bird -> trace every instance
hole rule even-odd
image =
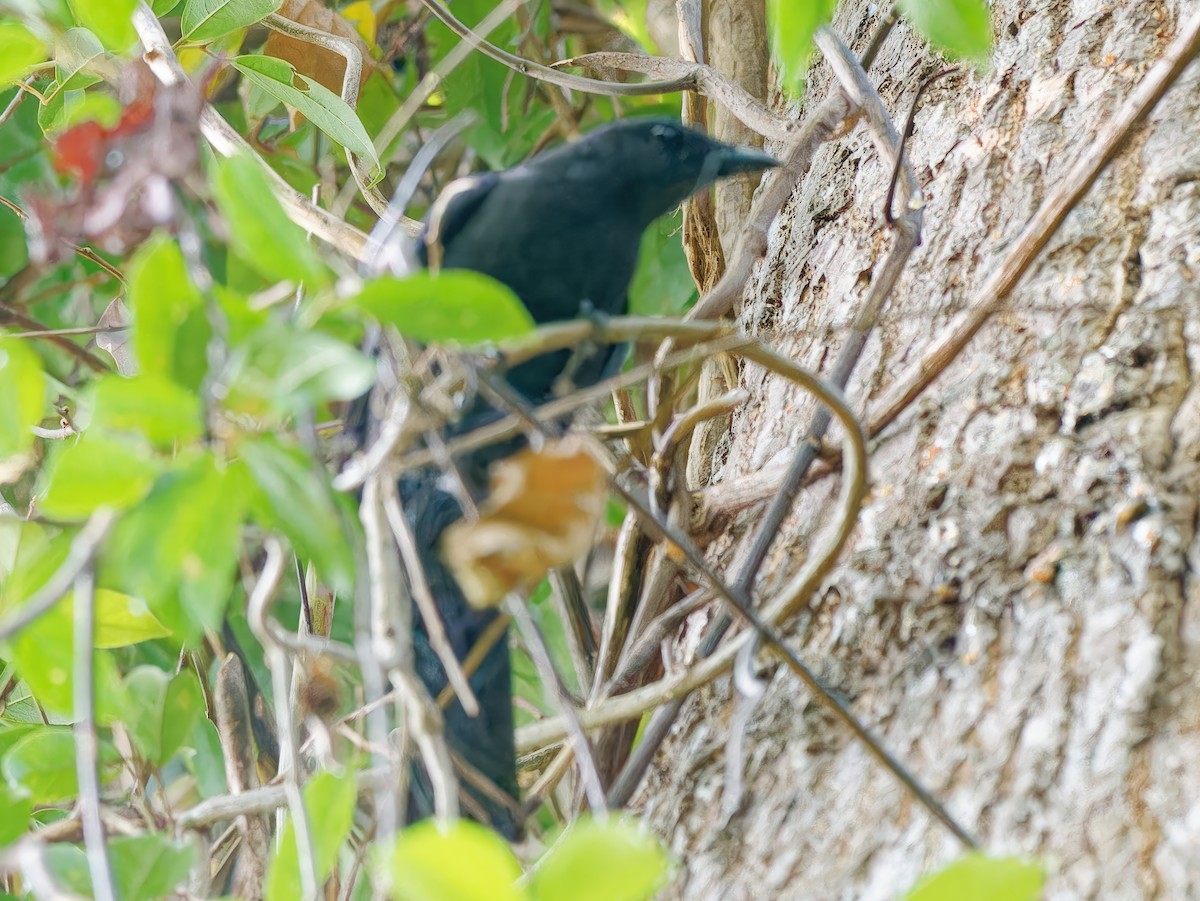
[[[698,191],[723,178],[766,170],[778,162],[761,150],[728,145],[670,119],[630,118],[602,127],[507,170],[467,176],[448,185],[432,203],[409,255],[427,269],[476,271],[496,279],[514,292],[538,325],[584,317],[625,314],[642,235],[648,226]],[[509,648],[504,635],[489,650],[469,681],[481,710],[471,718],[455,699],[445,712],[445,737],[450,750],[473,778],[464,779],[464,810],[511,840],[520,838]],[[442,531],[464,514],[435,469],[403,476],[398,490],[418,540],[421,562],[455,655],[462,661],[495,621],[497,612],[472,608],[436,551]],[[502,371],[505,381],[524,399],[537,405],[555,395],[565,375],[574,387],[586,387],[602,379],[622,357],[619,347],[592,347],[548,353]],[[418,614],[412,627],[416,673],[434,698],[445,690],[448,679],[429,642],[427,629]],[[478,450],[458,462],[471,492],[482,492],[488,466],[519,448],[520,441]],[[429,782],[418,766],[410,799],[409,817],[429,816],[434,806]],[[450,434],[465,432],[501,414],[476,400],[449,430]],[[480,774],[492,785],[480,789]]]

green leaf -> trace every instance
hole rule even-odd
[[[7,279],[25,267],[28,262],[28,253],[25,230],[22,220],[8,207],[0,205],[0,279]]]
[[[117,522],[102,559],[101,579],[145,600],[156,617],[184,644],[189,644],[206,630],[218,628],[229,601],[238,552],[242,520],[245,514],[244,472],[237,468],[222,468],[207,453],[168,472],[157,481],[146,499]]]
[[[195,847],[189,843],[173,840],[165,834],[147,834],[109,839],[106,843],[116,890],[116,896],[125,901],[152,901],[174,895],[175,891],[187,878],[195,856]]]
[[[94,642],[96,648],[111,648],[122,647],[170,635],[171,631],[155,618],[142,600],[122,593],[103,588],[96,588],[94,596],[95,611]]]
[[[142,446],[123,442],[99,433],[88,432],[60,447],[46,477],[47,486],[39,502],[40,509],[45,515],[68,520],[85,518],[101,506],[123,509],[132,505],[146,495],[154,480],[158,466]]]
[[[128,50],[137,38],[132,22],[132,17],[137,5],[137,0],[70,0],[70,4],[78,23],[92,31],[105,47],[116,52],[122,52]]]
[[[808,61],[812,51],[812,38],[817,28],[829,22],[836,8],[837,0],[768,0],[767,7],[771,48],[785,88],[795,95],[800,93]]]
[[[376,368],[373,362],[354,347],[321,332],[302,330],[274,321],[256,331],[231,354],[228,372],[224,380],[229,387],[224,406],[233,410],[261,416],[264,404],[286,415],[298,414],[331,400],[351,400],[364,394],[375,382]]]
[[[496,834],[473,821],[458,820],[441,829],[433,820],[420,822],[403,831],[383,861],[390,881],[390,897],[396,901],[522,901],[529,896],[516,884],[522,875],[520,866],[506,842]]]
[[[20,796],[28,797],[35,805],[54,804],[73,799],[78,795],[75,760],[76,743],[70,729],[48,727],[34,731],[18,740],[8,751],[0,762],[0,768],[10,789]]]
[[[133,321],[131,341],[141,373],[171,378],[188,388],[197,389],[207,368],[206,351],[211,329],[204,314],[203,297],[190,279],[183,255],[175,241],[163,234],[158,234],[142,245],[134,255],[127,270],[128,292]]]
[[[652,898],[663,885],[668,871],[668,855],[656,837],[635,820],[613,816],[603,824],[587,818],[575,822],[545,856],[533,874],[531,890],[537,901],[641,901]]]
[[[304,787],[303,801],[318,884],[323,883],[332,872],[339,849],[350,831],[357,797],[356,782],[353,775],[337,776],[329,772],[322,772],[313,777]],[[302,896],[298,854],[294,824],[290,815],[285,824],[278,850],[268,870],[265,892],[266,901],[289,901]]]
[[[277,10],[282,4],[282,0],[186,0],[181,16],[181,27],[184,39],[190,42],[203,43],[212,41],[240,28],[255,24]]]
[[[159,376],[147,374],[128,378],[110,375],[97,380],[93,399],[94,410],[91,428],[133,433],[160,447],[170,448],[178,442],[187,442],[199,437],[203,430],[199,398],[177,384]]]
[[[358,307],[384,324],[390,324],[407,336],[423,342],[451,342],[469,344],[500,340],[527,333],[535,328],[532,317],[517,296],[507,287],[485,275],[468,270],[448,270],[437,273],[421,272],[402,279],[383,277],[368,282],[353,301]]]
[[[6,783],[0,783],[0,809],[4,815],[0,817],[0,848],[20,838],[28,827],[33,804],[31,800],[13,789]]]
[[[266,176],[252,156],[247,153],[215,160],[212,176],[214,198],[229,227],[231,247],[265,277],[272,280],[303,281],[312,285],[328,284],[329,274],[300,228],[289,220],[276,200]]]
[[[959,901],[964,898],[973,901],[1035,901],[1040,897],[1046,873],[1041,865],[1014,857],[1004,858],[991,858],[972,852],[924,880],[905,897],[905,901]]]
[[[124,901],[145,901],[174,896],[175,890],[187,877],[194,860],[195,850],[191,844],[171,840],[167,835],[147,834],[107,839],[106,845],[117,896]],[[45,855],[47,867],[59,885],[66,889],[89,898],[93,894],[90,872],[84,850],[78,845],[57,844],[47,848]]]
[[[287,536],[300,556],[313,561],[322,580],[335,591],[344,592],[352,589],[356,574],[354,550],[344,517],[335,500],[326,471],[298,448],[286,447],[272,436],[262,436],[241,446],[241,455],[259,489],[252,503],[256,517],[262,524]]]
[[[41,360],[23,339],[0,337],[0,481],[6,481],[6,474],[17,475],[24,467],[24,457],[35,441],[31,428],[40,422],[46,409],[44,384]]]
[[[214,724],[206,716],[197,721],[190,738],[181,748],[181,756],[188,771],[195,777],[197,789],[202,799],[206,799],[227,793],[228,789],[225,775],[223,754],[218,733]]]
[[[333,140],[351,152],[369,161],[377,173],[381,167],[373,144],[357,115],[343,99],[317,82],[297,72],[290,63],[275,58],[258,55],[244,55],[232,59],[232,64],[254,84],[278,100],[296,109]]]
[[[21,79],[34,66],[48,59],[44,44],[24,26],[14,21],[0,21],[0,88]]]
[[[105,56],[105,50],[96,35],[86,28],[72,28],[63,34],[56,44],[55,65],[55,83],[54,90],[60,92],[83,89],[101,80],[100,76],[93,73],[98,61],[103,60]]]
[[[172,678],[156,666],[144,665],[134,669],[125,677],[126,707],[122,719],[135,745],[146,760],[158,768],[164,766],[182,746],[205,711],[205,702],[195,674],[186,668]]]
[[[991,52],[993,36],[989,8],[984,0],[900,0],[899,5],[905,19],[933,45],[953,58],[962,58],[981,64],[987,61]]]

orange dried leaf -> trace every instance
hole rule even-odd
[[[491,491],[475,522],[461,521],[450,526],[442,536],[441,554],[457,578],[469,602],[478,607],[495,606],[509,591],[534,588],[550,569],[572,563],[591,547],[605,508],[605,474],[577,440],[570,438],[548,445],[538,452],[526,449],[494,465],[491,476]]]

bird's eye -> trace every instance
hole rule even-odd
[[[683,135],[680,129],[668,124],[654,126],[650,132],[656,143],[664,150],[669,153],[677,153],[683,145]]]

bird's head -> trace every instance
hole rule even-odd
[[[612,192],[614,201],[632,206],[644,225],[668,212],[693,194],[722,178],[748,172],[757,172],[779,165],[773,157],[757,149],[727,145],[669,119],[645,118],[626,120],[595,130],[580,140],[541,157],[548,163],[568,166],[566,176],[570,179],[580,176],[588,180],[593,173],[604,191]]]

